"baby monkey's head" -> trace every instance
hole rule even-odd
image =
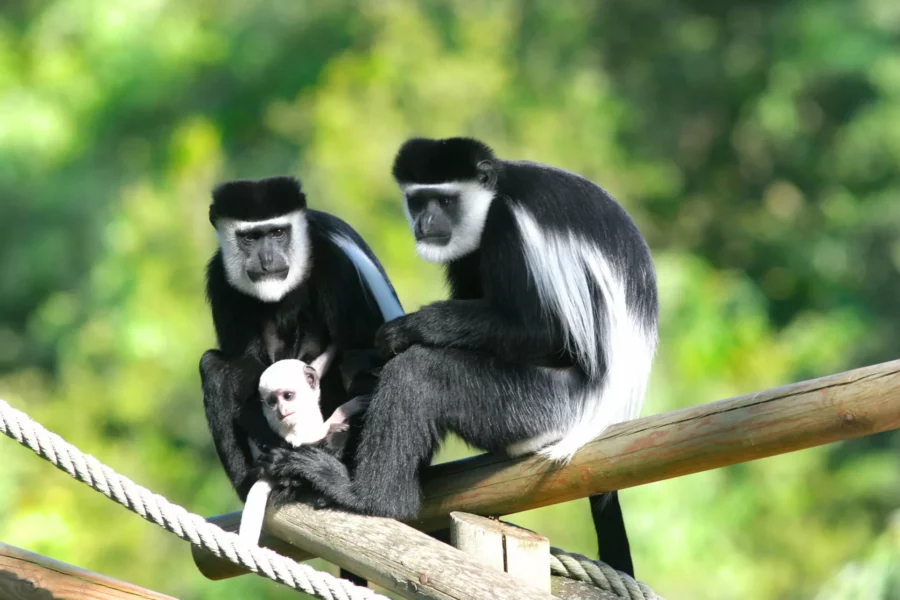
[[[320,407],[320,373],[314,366],[297,359],[286,359],[274,363],[262,374],[259,384],[259,392],[262,403],[263,412],[272,429],[293,446],[316,442],[324,437],[327,431]]]

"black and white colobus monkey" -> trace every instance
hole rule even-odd
[[[359,369],[352,365],[366,365],[366,352],[373,353],[374,333],[387,320],[403,313],[391,284],[373,252],[348,224],[329,214],[309,209],[298,180],[286,176],[267,179],[230,181],[215,188],[208,216],[218,235],[219,247],[207,268],[207,292],[220,349],[207,351],[201,359],[200,369],[206,415],[219,459],[242,502],[254,482],[252,443],[264,450],[284,443],[264,418],[257,385],[266,367],[281,359],[299,359],[309,363],[333,345],[335,366],[320,379],[322,416],[326,418],[352,397],[370,392],[375,380],[361,386],[357,383],[367,378],[366,367]]]
[[[475,447],[517,455],[534,452],[550,460],[566,461],[611,424],[636,417],[642,405],[657,341],[658,304],[655,271],[646,242],[622,207],[594,183],[572,173],[540,164],[499,159],[486,144],[465,137],[439,140],[416,138],[404,143],[394,161],[393,174],[405,197],[405,209],[420,257],[444,264],[453,299],[437,302],[383,325],[375,341],[392,359],[383,368],[363,427],[354,474],[327,453],[300,447],[292,458],[269,463],[270,473],[299,473],[337,504],[358,512],[408,519],[416,515],[422,499],[417,474],[430,460],[442,436],[450,430]],[[620,570],[633,571],[617,497],[614,493],[592,501],[596,526],[619,523],[622,530],[599,538],[601,557]]]

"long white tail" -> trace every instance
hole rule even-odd
[[[390,321],[404,314],[403,309],[393,293],[390,285],[379,269],[358,245],[346,236],[339,234],[332,234],[330,238],[348,257],[356,268],[362,279],[374,297],[385,322]]]
[[[578,402],[580,408],[564,431],[559,431],[557,440],[537,451],[539,455],[552,460],[567,461],[584,445],[597,437],[612,424],[637,417],[642,407],[656,345],[656,329],[648,330],[640,317],[629,310],[623,276],[594,243],[570,233],[551,232],[540,227],[534,217],[522,207],[515,207],[513,211],[522,235],[525,257],[545,310],[557,316],[565,331],[567,344],[577,357],[588,379]],[[602,302],[598,304],[594,291],[600,290]],[[605,373],[599,370],[605,364]]]
[[[258,544],[261,532],[269,495],[272,489],[270,482],[265,479],[261,479],[255,482],[248,493],[247,498],[242,513],[239,531],[239,537],[250,543]]]

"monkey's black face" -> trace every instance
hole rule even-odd
[[[272,279],[280,282],[286,278],[290,269],[291,223],[255,226],[237,230],[235,233],[237,244],[244,258],[244,267],[247,275],[252,282],[256,283],[264,279]]]
[[[414,234],[417,242],[423,242],[437,246],[446,246],[450,241],[455,225],[460,221],[460,207],[459,194],[447,192],[424,189],[407,194],[407,207]]]

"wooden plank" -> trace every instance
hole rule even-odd
[[[507,573],[514,578],[545,592],[550,592],[550,568],[549,564],[550,550],[549,540],[526,529],[510,524],[466,513],[455,512],[450,514],[451,522],[451,544],[490,568]]]
[[[296,504],[266,515],[265,527],[278,537],[317,556],[347,569],[366,579],[407,598],[419,600],[493,600],[499,598],[515,598],[519,600],[552,600],[553,596],[514,579],[501,571],[497,571],[456,549],[393,519],[360,516],[332,510],[316,510],[304,504]]]
[[[4,600],[135,600],[139,599],[156,600],[176,600],[172,597],[155,592],[109,577],[92,572],[0,542],[0,597]]]
[[[612,426],[603,436],[585,446],[567,465],[552,464],[532,456],[518,459],[489,454],[429,467],[424,477],[425,502],[418,519],[409,524],[426,532],[449,526],[449,513],[459,511],[488,516],[500,516],[616,490],[889,430],[900,428],[900,361],[893,361],[628,422]],[[204,575],[219,578],[234,576],[244,572],[219,561],[206,561]],[[239,518],[239,513],[231,513],[229,519]]]

